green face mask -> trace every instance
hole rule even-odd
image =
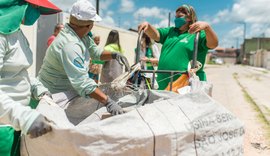
[[[24,21],[24,25],[29,25],[29,26],[34,24],[39,17],[40,15],[40,11],[36,8],[35,8],[30,5],[28,5],[27,9],[26,9]]]
[[[178,17],[180,18],[175,18],[174,23],[175,21],[175,27],[178,28],[182,27],[185,23],[186,25],[186,21],[185,17]]]

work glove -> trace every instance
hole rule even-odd
[[[114,101],[109,97],[108,96],[107,104],[105,105],[107,109],[107,111],[113,115],[123,114],[124,112],[124,110],[120,107],[122,106],[120,106]]]
[[[119,63],[120,64],[125,66],[125,71],[130,71],[130,66],[126,57],[120,53],[116,52],[113,52],[112,54],[112,58],[117,60]]]
[[[36,119],[32,124],[29,129],[27,133],[28,134],[30,135],[30,138],[35,138],[41,136],[46,133],[51,131],[52,129],[50,125],[49,124],[49,120],[45,117],[43,115],[39,115]]]

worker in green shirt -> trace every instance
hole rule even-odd
[[[158,64],[158,70],[169,70],[188,71],[188,63],[193,59],[194,43],[195,33],[200,31],[199,43],[197,60],[202,64],[202,68],[196,73],[202,81],[206,81],[206,77],[205,73],[203,69],[207,52],[209,48],[210,49],[217,47],[218,43],[218,39],[216,34],[209,24],[203,21],[197,21],[197,17],[195,11],[193,7],[189,5],[183,5],[176,9],[175,22],[175,27],[159,28],[158,29],[146,22],[141,23],[138,27],[139,33],[142,29],[149,37],[162,44],[161,55]],[[170,81],[170,74],[159,73],[157,79],[160,91],[161,90],[165,89]],[[180,75],[175,75],[173,79],[176,80]]]

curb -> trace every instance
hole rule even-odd
[[[269,109],[264,105],[257,102],[255,97],[252,97],[248,91],[247,87],[243,86],[243,84],[241,84],[241,83],[236,76],[235,79],[239,85],[242,89],[244,93],[248,96],[249,99],[250,97],[251,103],[252,104],[254,104],[259,110],[260,115],[262,115],[263,119],[264,119],[268,126],[270,126],[270,109]]]

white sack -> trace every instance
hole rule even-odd
[[[213,155],[217,156],[230,155],[243,155],[243,133],[244,135],[243,123],[237,119],[234,115],[216,102],[204,92],[191,93],[184,95],[173,94],[165,91],[149,91],[149,96],[145,101],[155,101],[154,103],[141,106],[137,106],[131,111],[122,115],[114,116],[100,121],[102,113],[106,113],[105,108],[100,109],[76,126],[67,127],[69,121],[63,115],[64,110],[62,110],[57,107],[44,103],[40,103],[38,107],[39,111],[50,119],[53,120],[57,119],[59,121],[54,121],[57,125],[53,126],[53,131],[43,136],[33,139],[25,135],[22,139],[21,154],[33,156],[73,156],[77,155],[84,156],[100,156],[112,155],[119,156],[148,156],[152,155],[159,156],[169,156],[173,155],[190,156],[209,156]],[[168,95],[175,96],[168,99]],[[158,96],[162,97],[161,100]]]

